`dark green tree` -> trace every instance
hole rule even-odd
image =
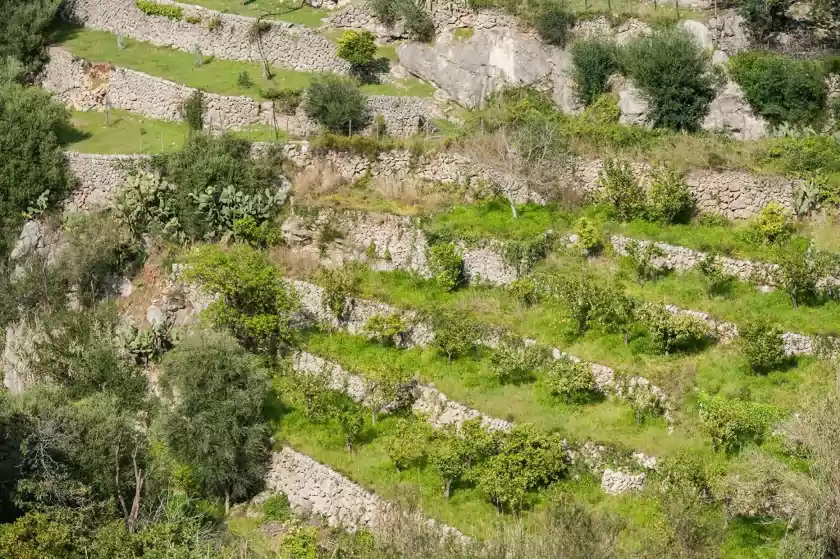
[[[353,79],[330,74],[325,74],[315,78],[307,91],[304,107],[307,115],[317,121],[327,130],[334,133],[350,135],[354,132],[360,132],[369,124],[371,117],[365,97],[360,90],[357,82]]]

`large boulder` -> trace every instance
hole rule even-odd
[[[451,31],[442,32],[433,46],[417,43],[402,44],[398,49],[401,64],[411,73],[437,86],[445,96],[469,108],[477,107],[483,98],[507,85],[533,85],[550,90],[554,99],[563,110],[573,112],[579,110],[573,92],[573,84],[569,74],[572,65],[571,56],[567,51],[546,45],[534,36],[510,26],[495,26],[491,28],[477,29],[469,40],[457,40]]]
[[[647,116],[649,106],[648,102],[639,89],[628,79],[618,74],[611,77],[609,84],[611,92],[616,95],[621,113],[618,123],[644,126],[648,125]]]
[[[724,88],[711,103],[709,112],[703,122],[702,126],[704,130],[728,133],[735,139],[746,140],[753,140],[762,138],[767,135],[767,122],[762,118],[754,113],[745,98],[742,90],[735,82],[729,81]]]

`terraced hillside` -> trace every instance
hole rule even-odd
[[[4,392],[0,396],[0,556],[13,558],[214,557],[309,559],[331,558],[836,557],[840,546],[836,505],[840,263],[837,220],[840,180],[840,15],[830,2],[734,2],[603,0],[564,2],[306,2],[203,0],[194,5],[162,0],[63,0],[0,6],[0,204]]]

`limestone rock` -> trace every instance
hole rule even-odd
[[[610,78],[610,86],[611,90],[618,98],[618,104],[621,114],[619,121],[622,124],[648,125],[647,116],[649,105],[646,98],[634,85],[630,80],[616,74]]]
[[[705,50],[714,48],[714,40],[711,32],[702,22],[694,20],[684,20],[680,22],[680,26],[691,35],[699,47]]]
[[[610,469],[605,469],[602,476],[601,487],[607,494],[616,495],[635,490],[642,490],[646,476],[646,473],[631,474]]]
[[[702,128],[709,131],[718,131],[726,133],[737,139],[744,140],[755,140],[767,136],[767,122],[762,118],[754,113],[744,97],[743,91],[735,82],[729,81],[724,88],[710,104],[709,112],[702,124]]]

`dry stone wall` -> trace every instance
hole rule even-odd
[[[76,187],[72,195],[65,203],[65,208],[70,211],[80,211],[87,212],[109,207],[114,203],[117,193],[127,179],[131,168],[148,157],[140,155],[115,155],[85,154],[73,152],[65,152],[69,167],[76,180]]]
[[[134,0],[63,0],[60,13],[64,19],[87,27],[125,35],[135,39],[190,52],[199,49],[203,55],[210,55],[223,59],[261,61],[265,58],[270,64],[302,71],[316,71],[346,74],[350,72],[350,64],[336,56],[336,46],[325,37],[309,29],[283,22],[266,20],[267,30],[261,34],[261,42],[253,39],[251,31],[257,18],[222,13],[192,5],[162,0],[158,3],[182,7],[185,17],[182,21],[160,16],[149,16],[136,7]],[[186,17],[199,17],[200,23],[189,23]],[[214,27],[213,21],[218,21],[219,25]]]
[[[192,88],[137,71],[101,64],[92,64],[59,47],[50,47],[50,60],[41,76],[41,83],[44,88],[55,93],[58,99],[75,109],[103,111],[107,107],[126,110],[153,118],[172,121],[183,120],[182,106],[185,100],[196,91]],[[204,125],[214,130],[241,129],[257,124],[276,126],[295,136],[308,136],[320,128],[316,122],[308,118],[302,106],[290,117],[275,115],[270,101],[258,101],[248,96],[232,96],[204,93],[207,110],[204,116]],[[417,132],[429,119],[443,116],[440,110],[431,100],[415,97],[369,96],[367,102],[372,114],[382,116],[388,133],[394,136],[406,136]]]

